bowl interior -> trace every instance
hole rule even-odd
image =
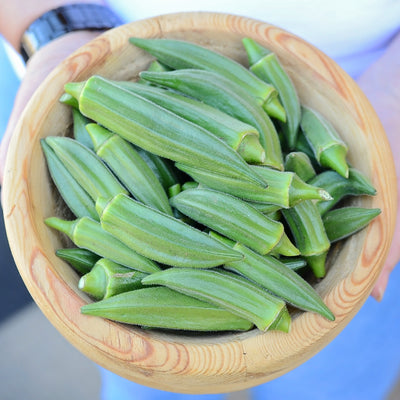
[[[201,13],[185,13],[162,16],[129,24],[109,31],[76,52],[60,65],[46,80],[33,97],[21,119],[11,144],[4,187],[4,211],[8,237],[19,271],[35,301],[53,324],[73,345],[96,362],[128,379],[161,389],[188,393],[223,392],[243,389],[272,379],[290,370],[314,355],[337,335],[358,311],[368,296],[383,264],[392,237],[395,211],[394,170],[389,146],[381,126],[371,107],[355,83],[328,57],[301,39],[268,24],[232,15]],[[349,146],[349,162],[371,179],[378,192],[377,196],[357,198],[350,203],[368,207],[379,207],[384,211],[370,226],[332,249],[328,258],[328,274],[314,285],[337,318],[333,323],[311,313],[294,313],[291,333],[251,331],[243,333],[204,335],[180,334],[145,330],[79,314],[80,306],[92,300],[77,288],[78,276],[70,267],[55,256],[55,250],[69,244],[66,238],[46,227],[42,220],[53,215],[66,216],[64,206],[50,180],[40,145],[40,139],[50,135],[70,135],[72,120],[70,109],[58,101],[66,82],[83,80],[94,74],[120,80],[134,80],[149,64],[151,57],[127,42],[130,36],[178,38],[194,42],[224,53],[247,66],[247,59],[240,40],[247,35],[275,52],[295,84],[302,103],[316,109],[330,120]]]

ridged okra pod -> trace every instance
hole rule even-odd
[[[141,280],[148,274],[123,266],[105,258],[102,258],[97,261],[92,270],[81,277],[78,283],[78,288],[87,293],[97,300],[108,298],[116,295],[125,292],[141,288],[143,287]]]
[[[360,171],[351,167],[349,170],[349,174],[348,179],[344,178],[335,171],[329,170],[323,172],[317,175],[307,183],[326,189],[330,194],[333,200],[317,202],[317,208],[323,216],[327,211],[331,209],[341,200],[348,196],[356,196],[367,195],[372,196],[376,194],[376,190],[368,178]]]
[[[73,177],[86,191],[95,202],[98,197],[110,198],[119,193],[128,193],[127,191],[97,155],[92,151],[79,142],[74,139],[66,137],[54,137],[50,136],[43,140],[51,148]]]
[[[214,269],[170,268],[157,273],[151,274],[142,280],[142,283],[146,285],[162,285],[198,299],[212,303],[254,323],[260,331],[265,331],[280,317],[281,313],[285,310],[286,306],[284,301],[270,294],[255,284],[237,275],[222,273]]]
[[[101,214],[101,225],[105,230],[142,255],[161,263],[173,266],[203,268],[214,267],[230,260],[241,259],[242,255],[229,247],[210,237],[205,233],[175,218],[144,205],[125,195],[117,196],[103,206],[103,210]]]
[[[183,118],[203,127],[226,142],[244,158],[248,163],[257,163],[262,164],[265,160],[265,151],[262,147],[259,141],[259,132],[252,126],[232,117],[216,108],[196,100],[159,87],[139,84],[135,82],[129,82],[121,81],[115,83],[128,90],[130,90],[167,109]]]
[[[170,199],[171,204],[181,212],[196,221],[226,236],[231,239],[245,244],[256,251],[262,254],[267,254],[280,243],[284,233],[284,227],[282,223],[272,220],[247,203],[235,197],[225,193],[210,189],[203,188],[185,190]],[[297,252],[293,245],[288,241],[284,241],[279,248],[280,254],[287,255],[292,255]]]
[[[299,98],[295,87],[291,79],[283,67],[275,53],[262,46],[251,38],[244,38],[242,42],[247,53],[250,67],[249,70],[262,80],[274,86],[278,92],[278,97],[285,110],[286,117],[286,121],[282,126],[286,143],[290,150],[294,148],[297,141],[297,137],[301,116],[301,108]]]
[[[251,250],[239,243],[237,243],[232,247],[245,255],[243,260],[227,263],[223,267],[240,274],[263,287],[273,294],[281,298],[291,305],[303,310],[315,312],[323,316],[329,320],[335,320],[334,316],[313,287],[295,272],[276,258],[271,256],[262,256]]]
[[[80,218],[72,221],[63,220],[56,217],[50,217],[45,220],[46,225],[67,235],[76,246],[91,251],[101,257],[110,259],[125,266],[142,272],[149,273],[157,271],[161,268],[155,262],[135,252],[109,233],[104,230],[99,223],[87,217]]]
[[[97,155],[105,162],[115,175],[123,184],[126,189],[138,200],[165,213],[172,215],[172,211],[168,201],[167,195],[161,184],[151,169],[141,157],[131,144],[118,135],[111,132],[97,124],[91,122],[87,127]]]
[[[43,138],[40,143],[43,151],[51,178],[58,190],[65,203],[70,210],[77,218],[86,216],[95,219],[99,219],[95,207],[95,203],[93,199],[81,185],[72,175],[50,146],[49,146]]]
[[[285,167],[285,171],[291,171],[297,174],[303,181],[307,182],[314,178],[317,174],[311,160],[307,154],[303,152],[295,151],[297,152],[291,152],[286,155],[284,167]]]
[[[328,237],[331,242],[332,243],[348,237],[364,228],[376,217],[381,213],[381,210],[376,208],[372,209],[357,207],[344,207],[332,210],[331,210],[324,214],[323,219],[324,226]]]
[[[271,120],[261,107],[247,91],[241,87],[219,75],[213,72],[203,70],[191,69],[184,69],[168,72],[150,72],[144,71],[140,73],[141,77],[156,84],[173,89],[201,101],[222,111],[256,128],[260,135],[260,142],[264,149],[266,154],[265,164],[278,169],[283,169],[283,164],[282,153],[279,138],[275,126]]]
[[[56,250],[56,255],[63,260],[69,263],[75,270],[81,274],[85,274],[89,272],[100,258],[101,257],[91,251],[77,247],[73,247],[69,248],[65,248]]]
[[[79,109],[75,108],[72,108],[73,124],[73,138],[84,145],[86,147],[92,150],[94,150],[93,144],[86,127],[91,121],[80,113]]]
[[[313,151],[316,159],[321,166],[332,169],[339,173],[341,175],[346,178],[348,177],[349,167],[346,159],[348,148],[344,141],[340,138],[338,133],[331,123],[319,113],[314,110],[304,106],[302,108],[302,115],[300,124],[303,133]]]
[[[175,291],[166,287],[148,287],[119,294],[104,300],[82,306],[81,310],[82,314],[97,316],[124,323],[154,328],[159,328],[192,331],[247,331],[253,327],[252,323],[222,308]]]
[[[170,39],[129,38],[131,43],[145,50],[154,56],[160,61],[173,69],[200,69],[215,72],[238,85],[251,94],[267,113],[281,120],[286,120],[285,110],[280,103],[278,97],[278,93],[275,87],[259,79],[241,64],[232,59],[205,47],[189,42]]]
[[[282,209],[282,213],[294,238],[295,244],[300,251],[301,255],[305,257],[315,276],[319,278],[324,277],[326,272],[325,267],[325,262],[327,253],[330,247],[330,242],[327,236],[321,216],[313,201],[307,200],[296,205],[288,209]]]
[[[116,85],[107,79],[97,76],[93,76],[86,81],[78,83],[69,83],[65,85],[65,90],[75,96],[79,102],[80,111],[84,115],[137,146],[157,155],[163,157],[186,164],[214,170],[229,176],[240,177],[262,185],[264,184],[251,170],[249,166],[240,155],[224,142],[208,131],[186,120],[148,100]]]

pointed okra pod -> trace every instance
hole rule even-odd
[[[77,218],[86,216],[98,220],[98,216],[95,208],[95,204],[93,199],[69,171],[53,150],[43,138],[40,143],[45,156],[48,169],[52,180],[69,209]]]
[[[206,268],[218,266],[229,260],[241,259],[242,255],[229,247],[210,237],[205,233],[175,218],[144,205],[125,195],[118,195],[109,202],[101,205],[101,227],[129,247],[146,257],[164,264],[182,267]]]
[[[73,107],[72,111],[73,121],[73,138],[84,145],[86,147],[92,150],[94,150],[93,144],[86,127],[91,121],[80,113],[79,109]]]
[[[214,269],[170,268],[169,269],[149,275],[142,280],[142,283],[146,285],[161,285],[201,300],[206,301],[221,307],[239,316],[252,322],[262,331],[266,331],[280,316],[286,307],[284,301],[270,294],[255,284],[237,275],[222,273]]]
[[[312,286],[301,277],[298,274],[276,258],[271,256],[263,256],[256,253],[237,242],[233,247],[245,256],[242,260],[224,264],[225,268],[240,274],[252,281],[257,283],[273,294],[281,298],[290,304],[300,309],[307,311],[315,312],[323,316],[329,320],[333,321],[335,317]]]
[[[324,226],[328,237],[331,242],[332,243],[348,237],[364,228],[376,217],[381,213],[381,210],[376,208],[372,209],[357,207],[344,207],[332,210],[324,214],[323,219]]]
[[[255,127],[260,135],[259,140],[265,151],[266,155],[265,164],[280,170],[283,169],[283,164],[282,153],[279,138],[275,126],[271,120],[261,107],[246,90],[218,74],[209,71],[194,69],[183,69],[169,72],[150,72],[144,71],[140,73],[141,77],[156,84],[176,90],[216,108],[242,121]]]
[[[244,38],[242,41],[249,60],[249,70],[262,80],[272,85],[277,89],[280,101],[285,109],[286,121],[282,126],[289,149],[293,149],[296,143],[301,116],[301,108],[299,98],[295,87],[291,79],[280,62],[275,53],[262,46],[250,38]]]
[[[258,131],[252,126],[232,117],[216,108],[196,100],[159,87],[139,84],[135,82],[128,82],[123,81],[115,83],[128,90],[130,90],[167,109],[183,118],[203,127],[226,142],[244,158],[247,162],[263,164],[265,161],[265,151],[260,144]]]
[[[72,221],[68,221],[55,217],[50,217],[45,220],[46,225],[67,235],[76,246],[91,251],[101,257],[110,259],[125,266],[142,272],[149,273],[157,271],[160,269],[156,263],[149,259],[137,253],[128,247],[109,233],[104,230],[99,223],[89,218],[85,217]]]
[[[196,221],[226,236],[231,239],[242,243],[253,249],[261,254],[266,254],[278,247],[280,254],[287,255],[291,255],[298,252],[289,240],[282,240],[284,235],[284,227],[282,223],[272,220],[247,203],[233,196],[212,189],[202,188],[185,190],[170,199],[171,204],[181,212]]]
[[[189,165],[195,165],[207,169],[211,169],[230,176],[237,177],[263,185],[263,181],[253,174],[249,166],[240,155],[224,142],[208,131],[186,120],[148,100],[130,91],[123,89],[106,79],[98,76],[93,76],[85,82],[65,84],[65,90],[75,96],[78,100],[81,113],[91,119],[135,145],[141,147],[145,150],[160,156]]]
[[[297,176],[307,183],[309,181],[316,176],[316,172],[309,157],[306,153],[297,151],[298,152],[291,152],[286,155],[284,167],[285,167],[285,171],[291,171],[297,174]]]
[[[91,251],[77,247],[58,249],[55,254],[60,258],[69,263],[75,270],[81,274],[85,274],[89,272],[100,258],[101,257]]]
[[[228,57],[214,51],[190,42],[170,39],[156,39],[130,38],[131,43],[145,50],[154,56],[160,61],[173,69],[200,69],[215,72],[239,86],[252,95],[256,100],[270,115],[283,121],[287,120],[285,112],[278,98],[278,93],[275,87],[259,79],[241,64]]]
[[[96,316],[124,323],[155,328],[159,328],[192,331],[246,331],[254,327],[251,322],[211,303],[199,300],[168,288],[161,287],[147,287],[116,295],[110,298],[82,306],[81,310],[82,314]]]
[[[325,276],[325,262],[327,253],[330,247],[330,242],[327,236],[323,222],[319,211],[313,201],[308,200],[300,203],[288,209],[282,209],[282,213],[294,238],[296,246],[300,251],[301,255],[305,257],[314,274],[317,278],[321,278]]]
[[[376,190],[368,178],[360,171],[354,168],[349,168],[349,175],[347,180],[336,172],[331,170],[325,171],[317,175],[307,183],[323,188],[330,193],[332,200],[316,202],[317,207],[321,214],[323,215],[329,210],[333,208],[339,201],[348,196],[358,196],[365,195],[372,196],[376,194]]]
[[[67,137],[48,137],[43,141],[51,148],[73,177],[87,192],[94,201],[99,197],[104,197],[108,198],[113,196],[118,193],[128,193],[112,173],[94,152],[89,149],[82,144],[75,140]]]
[[[313,151],[316,159],[321,166],[335,170],[337,172],[347,179],[349,167],[346,160],[346,156],[348,150],[347,146],[340,137],[338,133],[329,121],[316,111],[304,106],[302,108],[302,115],[300,124],[303,133]]]
[[[124,185],[131,194],[138,200],[165,213],[172,215],[172,211],[168,201],[167,195],[161,184],[151,169],[141,157],[131,144],[118,135],[111,132],[95,123],[91,123],[86,127],[90,135],[96,153],[108,166],[112,170],[114,174]]]
[[[79,289],[87,293],[97,300],[105,299],[116,295],[125,292],[141,288],[143,287],[141,280],[148,274],[123,266],[105,258],[102,258],[97,261],[92,270],[81,277],[78,284]]]

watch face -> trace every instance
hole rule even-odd
[[[51,41],[69,32],[80,30],[106,30],[122,24],[120,18],[110,9],[105,6],[94,4],[70,4],[48,11],[37,19],[28,27],[21,40],[21,54],[26,61],[40,48]]]

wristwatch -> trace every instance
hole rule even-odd
[[[48,11],[42,15],[31,24],[22,36],[20,52],[25,62],[40,48],[51,41],[67,33],[80,30],[87,30],[100,31],[107,30],[122,24],[120,18],[109,8],[105,6],[97,4],[77,3],[62,6]]]

